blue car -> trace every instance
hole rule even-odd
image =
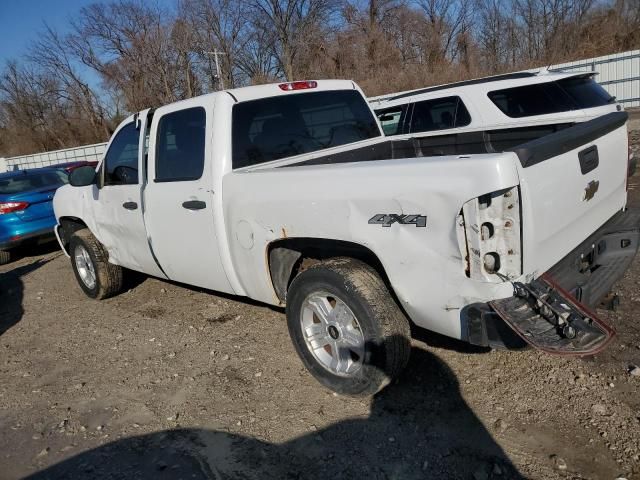
[[[11,259],[11,250],[18,246],[31,242],[36,243],[54,238],[53,228],[56,223],[53,209],[52,200],[56,190],[68,182],[68,175],[64,169],[46,167],[37,169],[24,170],[0,174],[0,265],[8,263]]]

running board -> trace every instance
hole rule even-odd
[[[596,354],[605,348],[615,335],[614,329],[600,319],[583,305],[553,282],[549,276],[545,275],[528,284],[514,282],[514,297],[488,302],[491,307],[521,338],[534,347],[542,351],[553,354],[583,356]]]

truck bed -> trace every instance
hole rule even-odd
[[[452,155],[470,155],[513,151],[520,157],[525,167],[546,158],[563,153],[597,138],[625,124],[629,115],[625,112],[614,112],[581,124],[565,123],[497,130],[486,130],[453,134],[392,139],[321,156],[287,165],[292,166],[334,164],[394,159]],[[535,160],[528,159],[535,153]]]

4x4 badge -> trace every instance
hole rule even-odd
[[[413,225],[417,227],[426,227],[427,217],[423,215],[409,214],[411,215],[397,214],[375,214],[368,222],[368,224],[374,224],[381,225],[384,227],[391,227],[392,224],[396,223],[404,225]]]
[[[598,190],[599,188],[599,181],[590,181],[584,191],[583,201],[588,201],[592,199]]]

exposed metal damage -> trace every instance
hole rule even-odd
[[[514,187],[481,196],[465,203],[457,220],[457,233],[458,243],[462,256],[465,260],[465,271],[469,278],[493,282],[500,282],[499,274],[515,279],[522,273],[521,254],[521,230],[519,209],[520,205],[518,188]]]

